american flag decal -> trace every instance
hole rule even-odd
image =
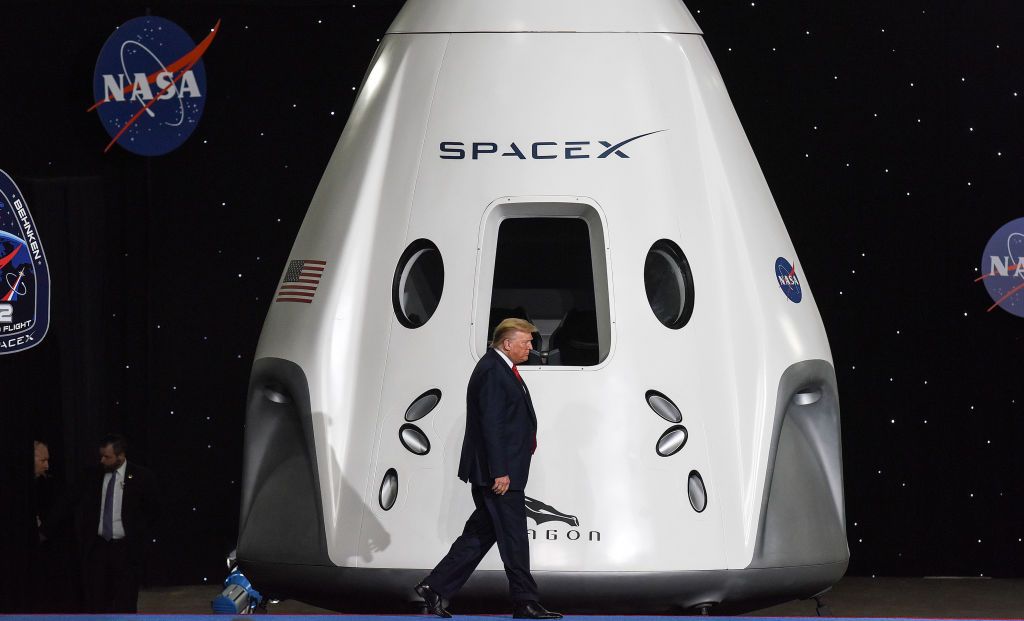
[[[288,265],[284,278],[277,292],[276,302],[288,302],[311,303],[326,265],[326,261],[314,260],[291,260]]]

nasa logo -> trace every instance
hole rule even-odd
[[[796,273],[795,264],[791,264],[784,258],[778,257],[775,266],[775,272],[778,283],[783,292],[789,300],[795,303],[800,303],[802,299],[802,291],[800,282]]]
[[[129,20],[113,32],[100,51],[94,72],[93,89],[95,103],[87,111],[96,111],[105,129],[112,138],[103,151],[107,152],[116,143],[133,153],[145,156],[163,155],[179,147],[195,130],[202,114],[206,97],[206,77],[202,59],[219,29],[220,20],[197,47],[185,31],[171,21],[159,17],[147,16]]]
[[[49,320],[50,283],[47,263],[41,241],[25,200],[14,181],[0,169],[0,354],[14,353],[39,345],[47,332]]]
[[[575,516],[566,514],[539,500],[529,497],[525,497],[526,513],[527,517],[534,520],[537,525],[553,521],[561,522],[573,527],[579,527],[579,519]],[[582,541],[601,542],[601,532],[594,530],[588,531],[585,538],[583,532],[574,528],[561,533],[561,539],[572,541]],[[546,529],[542,540],[554,541],[559,540],[559,529]],[[527,529],[528,538],[535,540],[538,538],[537,529]]]
[[[987,308],[988,313],[998,307],[1018,317],[1024,317],[1024,218],[1017,218],[998,229],[988,242],[983,252],[981,269],[982,275],[974,281],[983,281],[993,304]]]
[[[535,160],[576,159],[605,159],[614,154],[618,158],[631,159],[622,149],[625,145],[641,138],[668,130],[658,130],[637,135],[615,143],[606,140],[556,141],[544,141],[524,142],[525,147],[521,147],[515,142],[510,142],[499,157],[511,157],[521,160],[531,159]],[[439,144],[439,159],[454,160],[467,159],[467,143],[456,141],[444,141]],[[470,142],[468,149],[469,157],[474,160],[480,159],[484,156],[498,154],[499,144],[494,142]],[[601,146],[599,153],[594,146],[595,143]]]

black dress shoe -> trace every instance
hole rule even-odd
[[[517,604],[514,609],[513,618],[522,619],[561,619],[562,615],[560,613],[548,611],[538,602],[530,601]]]
[[[428,584],[420,583],[414,587],[415,592],[423,599],[429,612],[441,618],[451,618],[452,614],[445,609],[441,596],[434,591]]]

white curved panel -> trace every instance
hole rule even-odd
[[[659,32],[700,34],[700,29],[684,5],[678,0],[504,0],[497,2],[474,0],[409,0],[389,28],[387,33],[474,32],[639,32],[648,33]]]

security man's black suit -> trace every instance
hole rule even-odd
[[[471,484],[475,510],[467,521],[463,533],[453,544],[449,552],[423,582],[445,599],[451,598],[463,585],[493,544],[497,543],[509,582],[510,595],[514,602],[537,602],[537,585],[530,573],[524,490],[528,478],[532,454],[536,446],[537,419],[528,390],[497,351],[489,348],[472,372],[467,392],[467,419],[458,476]],[[510,479],[508,491],[503,495],[495,494],[492,489],[495,479],[507,475]]]
[[[156,477],[152,471],[130,460],[125,467],[125,480],[117,482],[122,486],[121,517],[125,538],[105,542],[97,533],[102,512],[101,497],[106,472],[97,467],[88,473],[79,494],[80,501],[77,528],[84,565],[84,594],[87,611],[95,613],[136,613],[139,579],[143,569],[146,549],[152,537],[154,526],[159,514],[160,494]]]

